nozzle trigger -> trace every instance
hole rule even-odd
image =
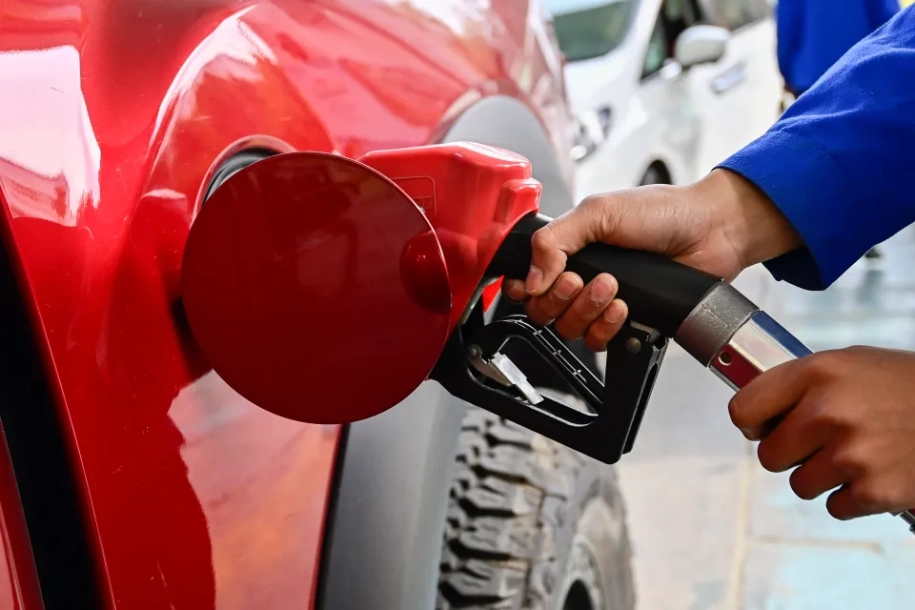
[[[478,305],[465,323],[454,330],[431,376],[455,396],[523,426],[605,463],[614,463],[631,449],[667,345],[667,339],[651,329],[628,322],[608,346],[605,384],[579,360],[549,328],[535,325],[525,315],[509,315],[484,325],[482,310]]]
[[[484,358],[480,347],[476,345],[471,345],[468,351],[471,362],[478,371],[505,386],[516,387],[530,403],[537,404],[543,401],[543,397],[531,386],[526,377],[510,359],[503,354],[496,352],[487,359]]]

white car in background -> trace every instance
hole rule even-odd
[[[576,198],[579,202],[585,195],[652,183],[682,184],[694,181],[731,154],[763,133],[778,116],[782,87],[776,56],[776,31],[770,0],[543,0],[552,17],[555,33],[566,58],[565,72],[569,99],[579,121],[579,139],[572,153],[577,162]]]

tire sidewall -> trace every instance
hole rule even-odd
[[[556,538],[554,548],[550,549],[550,543],[544,539],[532,572],[532,579],[540,578],[551,582],[531,582],[531,591],[551,591],[544,603],[532,598],[531,608],[554,610],[561,610],[570,589],[577,579],[583,577],[572,564],[575,546],[580,546],[594,563],[603,604],[599,610],[631,610],[634,606],[630,550],[626,525],[625,510],[614,467],[575,455],[569,455],[569,461],[580,461],[569,498],[555,507],[546,502],[540,519],[553,523]],[[559,452],[572,454],[571,450],[560,446]],[[567,466],[559,470],[560,474],[569,470]]]

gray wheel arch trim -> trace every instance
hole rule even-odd
[[[435,606],[444,524],[457,440],[467,404],[448,395],[435,382],[427,382],[403,402],[382,415],[349,426],[341,448],[333,498],[326,529],[316,608],[320,610],[432,610]],[[554,217],[572,208],[574,201],[546,132],[531,111],[519,101],[507,96],[484,98],[461,114],[440,141],[470,141],[507,148],[532,160],[534,177],[543,184],[542,211]]]

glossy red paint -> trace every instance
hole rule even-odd
[[[203,353],[221,378],[248,400],[276,415],[310,423],[349,423],[373,416],[405,400],[429,374],[443,348],[450,327],[451,295],[443,252],[423,212],[395,184],[368,167],[336,155],[302,152],[274,156],[243,170],[217,189],[200,212],[187,241],[182,271],[183,297],[188,323]]]
[[[4,222],[22,264],[18,266],[48,366],[82,501],[101,595],[108,608],[300,608],[312,605],[328,495],[339,432],[338,427],[299,424],[259,410],[228,387],[202,360],[179,315],[180,271],[184,243],[209,177],[226,158],[242,148],[332,151],[356,158],[371,150],[432,143],[461,111],[480,97],[500,92],[525,100],[544,121],[564,162],[567,133],[558,62],[524,0],[493,0],[491,5],[454,0],[181,0],[16,0],[4,3],[0,23],[0,192]]]

